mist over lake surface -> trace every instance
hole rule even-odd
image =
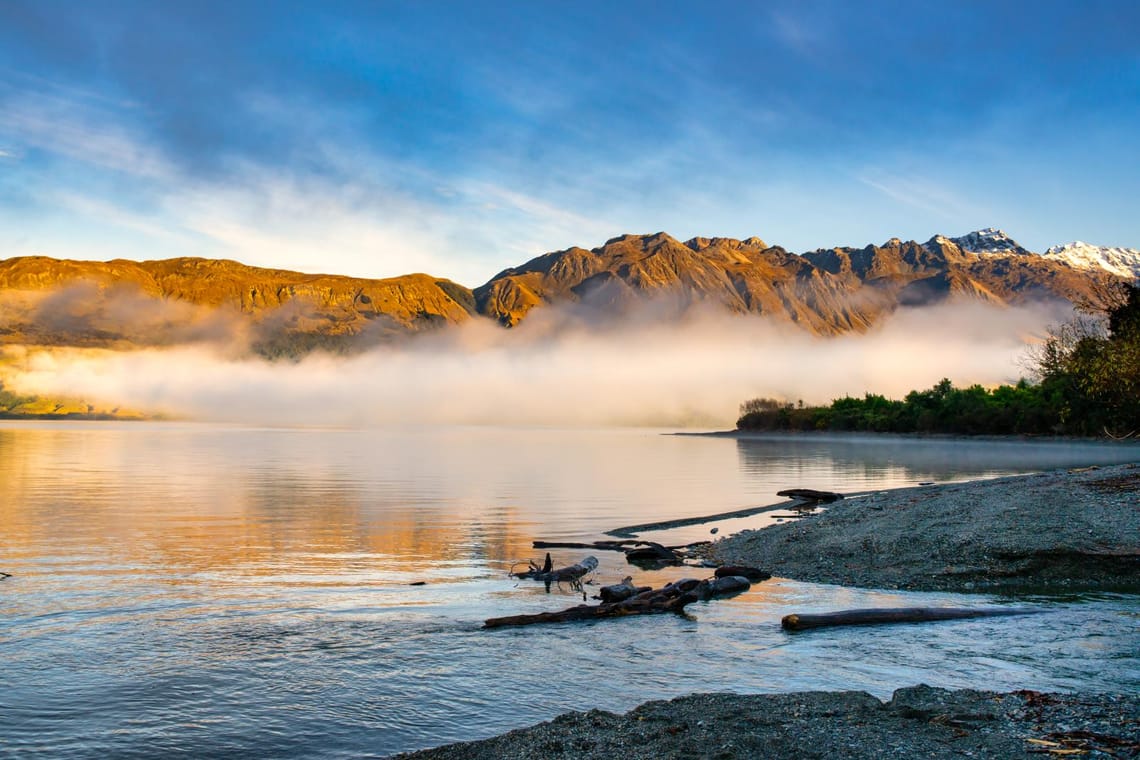
[[[692,605],[688,614],[494,631],[478,630],[487,617],[561,609],[581,602],[581,594],[508,580],[511,564],[542,556],[532,540],[590,541],[617,527],[777,503],[776,490],[794,486],[853,492],[1066,467],[1140,460],[1140,447],[1078,442],[966,441],[880,437],[759,436],[742,439],[663,435],[661,430],[456,427],[353,429],[273,428],[179,423],[0,423],[0,570],[13,575],[0,583],[0,755],[41,753],[54,757],[149,756],[372,757],[499,733],[576,709],[626,710],[646,700],[703,691],[778,692],[817,689],[863,689],[885,699],[895,688],[916,684],[994,689],[1134,691],[1140,687],[1140,606],[1134,596],[1104,594],[1032,599],[1051,610],[1043,615],[958,621],[934,625],[867,627],[791,636],[778,629],[783,614],[875,605],[1006,604],[996,597],[855,590],[773,578],[739,597]],[[694,567],[641,572],[615,553],[599,552],[598,585],[630,575],[643,586],[712,572]],[[768,515],[644,535],[668,543],[683,543],[765,524]],[[570,564],[587,552],[556,549],[555,564]]]

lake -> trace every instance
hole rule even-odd
[[[0,583],[0,754],[60,758],[180,756],[377,757],[530,725],[571,709],[626,710],[644,701],[701,691],[774,692],[819,689],[863,689],[885,699],[895,688],[916,684],[997,689],[1134,691],[1140,687],[1140,607],[1135,596],[1102,594],[1031,599],[1050,610],[1044,615],[785,634],[777,624],[784,613],[879,605],[1008,603],[995,597],[868,591],[772,579],[735,598],[691,605],[688,615],[632,618],[588,624],[481,631],[484,618],[573,607],[582,595],[507,578],[511,564],[542,557],[532,540],[593,541],[615,527],[777,503],[776,490],[798,486],[849,492],[1140,459],[1140,448],[1091,443],[766,436],[746,439],[665,435],[659,430],[570,430],[489,428],[281,429],[181,423],[0,422],[0,570],[13,575]],[[644,586],[710,573],[697,567],[642,572],[613,552],[597,552],[599,586],[631,575]],[[763,524],[769,516],[646,534],[646,538],[680,544]],[[555,564],[571,564],[587,551],[554,550]]]

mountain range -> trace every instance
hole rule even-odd
[[[226,260],[187,258],[135,262],[122,259],[100,262],[23,257],[0,260],[0,343],[121,347],[170,344],[239,336],[264,356],[295,355],[319,347],[346,350],[483,317],[513,328],[541,309],[556,316],[597,322],[619,319],[651,304],[654,318],[668,319],[699,309],[765,316],[823,336],[866,330],[894,310],[965,298],[1003,306],[1039,302],[1096,302],[1099,285],[1114,279],[1140,277],[1140,250],[1101,247],[1075,242],[1033,254],[996,228],[952,238],[936,235],[924,243],[893,238],[880,245],[829,248],[796,254],[758,239],[696,238],[681,242],[666,234],[622,235],[592,249],[575,247],[548,253],[502,271],[474,290],[443,278],[418,273],[381,280],[258,268]]]

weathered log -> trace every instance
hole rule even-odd
[[[598,560],[592,556],[588,556],[578,563],[563,568],[553,569],[550,554],[547,553],[543,567],[539,567],[532,562],[529,563],[529,569],[522,572],[510,572],[511,577],[539,580],[546,583],[565,582],[578,582],[584,576],[597,568]]]
[[[638,597],[610,604],[590,605],[582,605],[559,611],[501,617],[486,620],[483,627],[487,629],[502,627],[564,622],[621,617],[644,614],[653,614],[669,612],[682,612],[686,605],[699,599],[693,594],[677,594],[657,603],[651,603]]]
[[[644,591],[622,601],[593,605],[579,605],[562,611],[510,616],[485,620],[484,628],[490,628],[599,619],[671,612],[682,612],[687,605],[693,602],[738,593],[749,586],[747,579],[739,577],[706,580],[682,579],[671,583],[660,589]]]
[[[660,589],[657,593],[672,595],[693,590],[700,584],[701,580],[693,578],[683,578],[668,583]]]
[[[675,559],[676,555],[674,551],[656,542],[638,542],[642,545],[626,550],[627,557],[663,559]]]
[[[627,561],[634,564],[641,563],[681,565],[683,560],[676,552],[656,542],[643,542],[643,546],[625,550]]]
[[[536,540],[531,543],[534,548],[558,548],[581,549],[593,549],[609,551],[626,551],[628,547],[644,543],[634,539],[626,539],[614,541],[599,541],[587,543],[577,542],[556,542]]]
[[[805,504],[781,504],[747,508],[698,517],[684,518],[627,526],[608,531],[607,535],[623,538],[633,537],[639,533],[705,524],[711,522],[752,516],[758,514],[785,509],[794,509],[801,506],[811,508],[819,502],[811,501]]]
[[[796,498],[814,502],[830,503],[844,498],[842,494],[834,492],[803,488],[795,488],[778,491],[776,495],[791,498]]]
[[[605,540],[587,543],[577,542],[556,542],[536,540],[531,543],[534,548],[592,549],[606,551],[619,551],[627,554],[634,553],[631,561],[638,562],[649,560],[663,560],[678,564],[695,549],[710,545],[710,541],[701,541],[675,546],[664,546],[655,542],[631,539]]]
[[[783,617],[781,621],[782,629],[790,631],[798,631],[822,627],[898,623],[911,623],[998,616],[1005,616],[1033,614],[1045,611],[1036,609],[979,608],[933,608],[879,608],[846,610],[829,613],[809,614],[790,614]]]
[[[581,605],[557,612],[547,612],[532,614],[526,614],[487,619],[482,626],[486,629],[514,626],[523,626],[535,624],[563,622],[591,619],[599,616],[600,607],[585,605]]]
[[[598,598],[604,603],[612,603],[622,601],[638,594],[651,590],[651,587],[638,587],[633,584],[632,577],[627,576],[621,583],[602,587],[599,592]]]
[[[718,578],[724,577],[741,576],[753,582],[768,580],[772,577],[770,573],[757,568],[742,566],[731,565],[718,567],[713,574]]]
[[[692,592],[701,600],[706,600],[714,598],[735,595],[749,589],[751,584],[748,578],[741,576],[723,576],[701,581]]]
[[[512,627],[548,623],[556,623],[630,616],[632,615],[682,611],[684,605],[668,604],[652,605],[636,599],[617,603],[596,605],[581,605],[560,611],[518,615],[487,619],[484,623],[484,628]],[[686,599],[685,604],[695,600]],[[680,595],[673,600],[681,600]]]

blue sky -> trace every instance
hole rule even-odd
[[[666,231],[676,237],[756,235],[794,251],[1001,227],[1032,250],[1075,239],[1140,248],[1140,2],[707,2],[365,2],[8,2],[0,3],[0,257],[35,254],[75,258],[226,257],[264,266],[377,277],[423,270],[475,286],[505,267],[572,244],[593,247],[621,233]]]

